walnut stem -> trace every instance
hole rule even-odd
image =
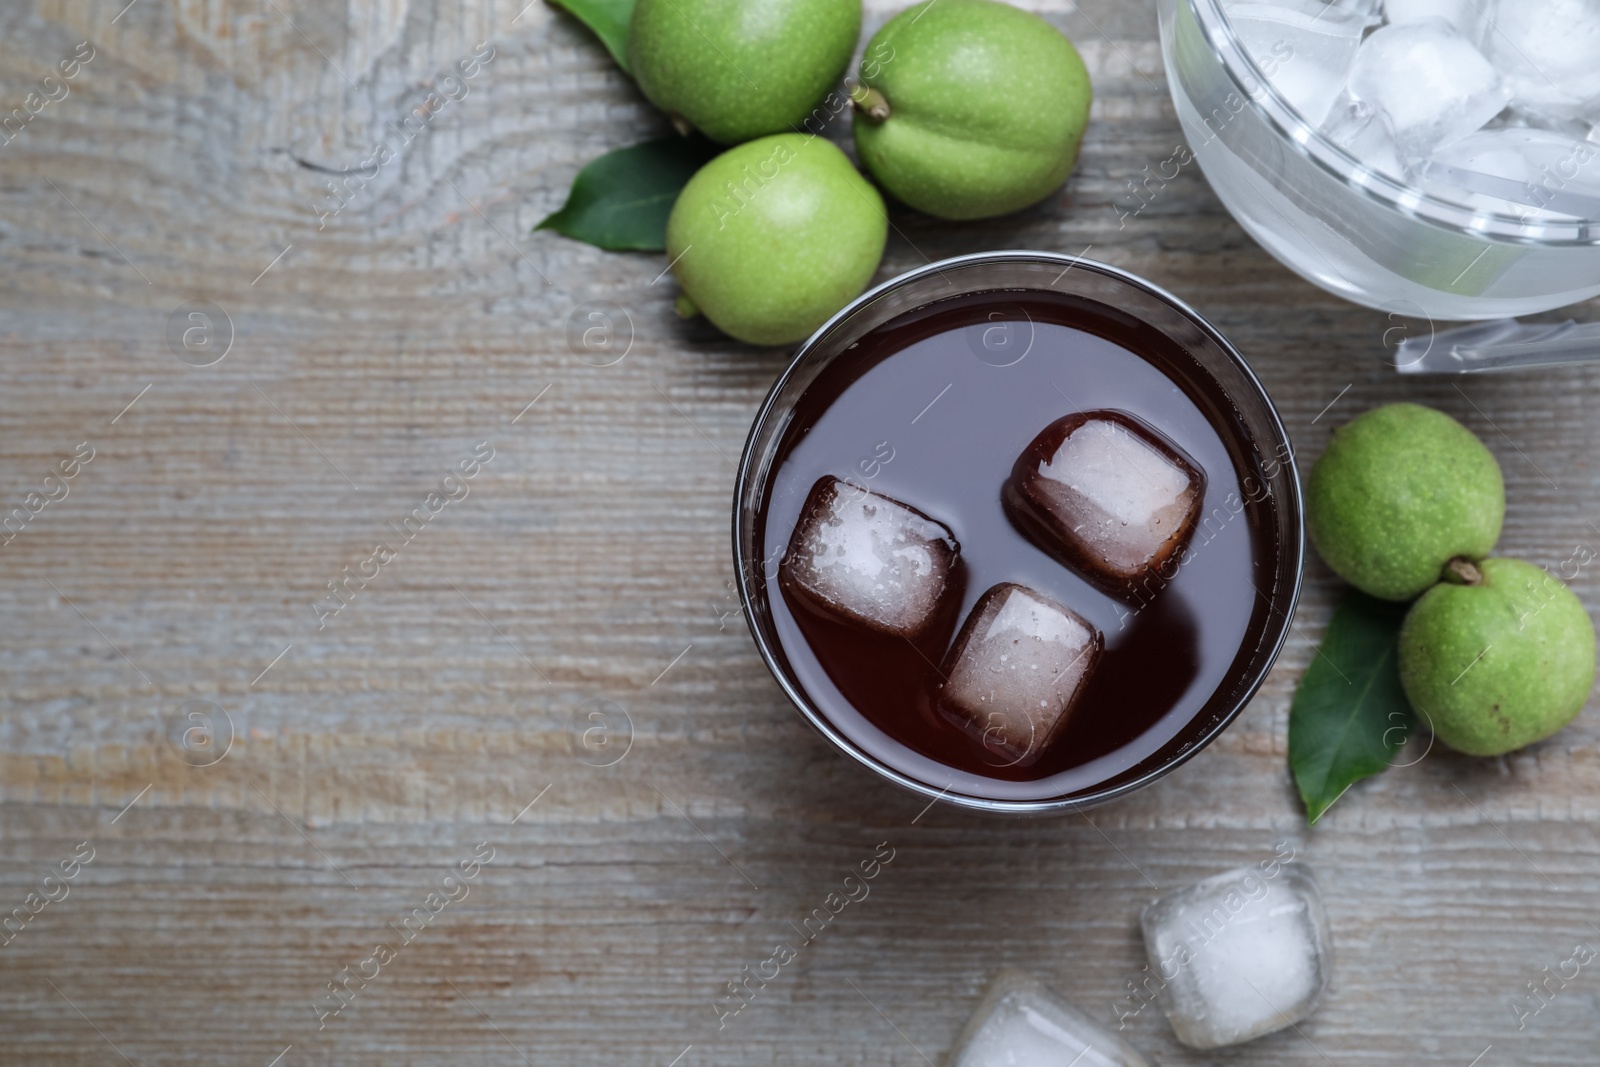
[[[1469,559],[1465,557],[1456,557],[1449,561],[1444,568],[1444,580],[1458,585],[1475,586],[1482,584],[1484,577],[1480,569]]]
[[[850,97],[852,104],[856,110],[875,122],[881,122],[887,119],[891,112],[889,104],[883,94],[876,89],[858,83],[850,89]]]

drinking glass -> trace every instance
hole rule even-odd
[[[957,257],[914,270],[865,293],[835,315],[801,346],[757,412],[739,464],[733,512],[734,561],[743,609],[761,657],[796,710],[840,751],[889,781],[929,798],[983,811],[1017,813],[1071,812],[1118,797],[1149,784],[1193,757],[1238,715],[1264,680],[1288,634],[1300,588],[1304,551],[1302,500],[1289,439],[1266,392],[1238,351],[1206,320],[1171,294],[1125,271],[1078,257],[1031,251],[1002,251]],[[1213,416],[1218,433],[1235,443],[1241,477],[1254,479],[1265,501],[1263,526],[1277,548],[1271,569],[1257,586],[1265,610],[1226,678],[1178,738],[1124,770],[1068,795],[1021,799],[1003,796],[1005,783],[921,759],[918,770],[886,760],[883,751],[842,729],[805,689],[789,663],[770,605],[778,560],[766,558],[762,543],[762,508],[771,489],[780,442],[802,394],[831,362],[875,328],[902,314],[942,298],[993,291],[1010,295],[1032,289],[1064,293],[1108,306],[1160,331],[1185,351],[1187,362],[1170,375],[1204,382],[1227,399],[1227,411]]]

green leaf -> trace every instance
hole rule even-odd
[[[1352,785],[1385,769],[1414,728],[1416,718],[1402,690],[1398,668],[1398,636],[1406,605],[1379,601],[1351,589],[1334,612],[1322,644],[1296,691],[1289,719],[1289,761],[1311,825]]]
[[[535,229],[554,229],[561,234],[609,250],[664,251],[667,220],[676,198],[691,176],[721,149],[699,135],[689,137],[671,136],[608,152],[587,165],[575,178],[566,205],[540,222]]]
[[[626,52],[627,33],[635,0],[550,0],[554,5],[565,10],[582,22],[596,35],[622,70],[631,75]]]

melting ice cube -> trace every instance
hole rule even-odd
[[[1475,44],[1481,44],[1488,27],[1485,11],[1489,6],[1489,0],[1383,0],[1384,13],[1390,23],[1418,22],[1430,18],[1441,18]]]
[[[1335,107],[1323,125],[1323,131],[1336,143],[1347,149],[1362,163],[1373,170],[1404,181],[1408,176],[1407,169],[1401,160],[1387,117],[1367,102],[1344,97]]]
[[[1336,9],[1348,11],[1362,16],[1369,25],[1379,25],[1383,20],[1383,0],[1329,0],[1326,6]],[[1322,4],[1322,0],[1310,0],[1314,3]]]
[[[1142,927],[1150,967],[1165,983],[1157,995],[1178,1039],[1189,1047],[1207,1049],[1243,1042],[1296,1023],[1310,1015],[1328,982],[1331,947],[1320,892],[1310,870],[1301,863],[1273,863],[1269,868],[1246,867],[1223,873],[1157,899],[1143,910]]]
[[[1421,21],[1387,25],[1371,34],[1361,45],[1347,85],[1351,95],[1372,105],[1387,116],[1402,158],[1412,161],[1424,158],[1438,148],[1465,137],[1483,126],[1504,108],[1511,97],[1496,70],[1467,38],[1442,19],[1429,18]]]
[[[1017,584],[1003,583],[988,590],[976,603],[946,659],[937,705],[941,713],[971,734],[996,766],[1026,766],[1038,760],[1058,734],[1101,654],[1104,642],[1099,632],[1076,613],[1035,591]]]
[[[1524,127],[1480,131],[1437,152],[1431,161],[1451,169],[1426,168],[1422,185],[1430,192],[1501,214],[1594,217],[1600,213],[1600,144],[1545,130]]]
[[[781,580],[805,593],[826,610],[849,621],[893,635],[916,639],[937,619],[940,602],[950,586],[960,547],[949,529],[906,504],[828,476],[819,480],[810,492],[780,570]]]
[[[949,1067],[1148,1067],[1147,1060],[1115,1034],[1099,1026],[1083,1012],[1027,973],[1008,968],[999,972],[956,1041],[947,1063]]]
[[[1192,533],[1204,493],[1205,477],[1196,464],[1173,443],[1134,417],[1116,411],[1092,411],[1069,416],[1046,428],[1018,458],[1003,496],[1015,522],[1044,546],[1101,586],[1115,592],[1128,591],[1175,556]]]
[[[1498,5],[1493,32],[1486,38],[1489,57],[1504,75],[1515,99],[1544,108],[1554,113],[1572,116],[1588,111],[1591,121],[1600,113],[1600,0],[1504,0]]]
[[[1266,78],[1310,124],[1319,125],[1343,89],[1364,32],[1373,19],[1361,11],[1319,0],[1281,0],[1277,3],[1232,3],[1227,6],[1228,19]]]

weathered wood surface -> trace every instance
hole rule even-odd
[[[1600,933],[1600,711],[1514,759],[1477,762],[1437,752],[1356,790],[1307,833],[1284,766],[1287,703],[1337,590],[1315,564],[1292,643],[1259,698],[1218,744],[1155,788],[1091,816],[1010,824],[920,805],[837,758],[784,704],[733,609],[726,533],[734,455],[781,354],[756,352],[674,319],[660,256],[610,255],[529,229],[593,155],[663,125],[582,29],[540,3],[365,0],[126,0],[22,0],[0,9],[0,112],[10,112],[83,39],[96,50],[69,88],[0,149],[0,512],[18,506],[83,441],[95,457],[0,553],[0,912],[14,908],[85,841],[95,857],[0,953],[0,1064],[919,1064],[940,1059],[992,969],[1007,962],[1038,971],[1110,1025],[1141,963],[1137,911],[1152,894],[1289,844],[1320,871],[1336,934],[1335,985],[1305,1026],[1223,1054],[1181,1050],[1154,1008],[1130,1018],[1125,1034],[1161,1064],[1592,1064],[1600,1034],[1600,972],[1587,966],[1519,1031],[1509,1003]],[[1009,245],[1090,254],[1149,276],[1192,301],[1241,344],[1278,402],[1301,454],[1314,457],[1339,419],[1399,396],[1441,405],[1482,434],[1505,466],[1511,501],[1503,551],[1554,566],[1600,540],[1600,369],[1426,384],[1401,380],[1382,366],[1387,318],[1324,295],[1272,262],[1226,215],[1191,165],[1124,226],[1125,182],[1179,144],[1148,2],[1044,0],[1043,11],[1080,43],[1099,90],[1082,163],[1063,196],[1015,218],[962,226],[899,215],[880,277],[947,255]],[[883,841],[895,852],[867,899],[852,905],[721,1030],[715,1004]],[[321,630],[314,604],[482,441],[495,458]],[[173,309],[194,300],[223,307],[236,336],[220,364],[186,366],[166,340]],[[225,759],[202,769],[179,760],[172,720],[194,699],[224,708],[234,736]],[[611,301],[631,320],[632,348],[611,367],[568,341],[569,315],[588,301]],[[393,125],[482,40],[495,54],[408,146]],[[631,747],[615,766],[586,766],[574,716],[599,707],[631,718]],[[494,857],[409,944],[394,928],[483,842]],[[321,1031],[314,1005],[382,941],[401,947]],[[319,230],[332,171],[361,165],[384,140],[395,156]],[[1600,573],[1589,565],[1573,585],[1600,610]]]

